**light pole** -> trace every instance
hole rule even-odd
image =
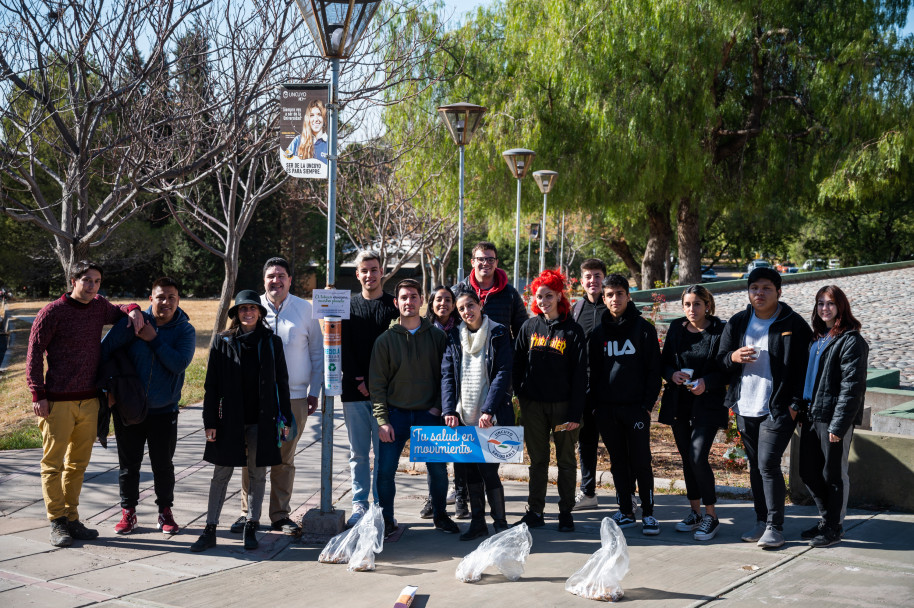
[[[543,195],[543,210],[542,221],[540,229],[540,263],[539,270],[541,274],[545,269],[546,222],[548,194],[554,186],[558,173],[550,170],[540,170],[533,173],[534,179]]]
[[[382,0],[295,0],[321,55],[331,61],[331,101],[328,107],[330,115],[328,170],[327,277],[327,288],[332,288],[335,283],[336,176],[337,168],[337,140],[339,101],[339,60],[350,57]],[[325,384],[323,395],[321,426],[322,431],[321,462],[321,484],[320,515],[333,514],[332,497],[333,404],[333,398],[327,396]]]
[[[521,205],[521,181],[528,171],[531,161],[535,156],[535,152],[527,149],[517,148],[503,152],[503,156],[512,174],[517,180],[517,198],[515,232],[515,244],[513,278],[513,284],[516,288],[519,283],[520,225]]]
[[[564,275],[565,274],[564,263],[564,251],[565,229],[565,210],[562,213],[561,235],[560,258],[560,269]]]
[[[458,259],[457,282],[463,281],[464,275],[464,148],[471,140],[480,125],[487,108],[469,103],[462,102],[439,107],[438,111],[444,122],[452,138],[459,149],[459,194]]]

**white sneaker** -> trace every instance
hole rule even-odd
[[[451,505],[455,504],[456,502],[456,488],[452,487],[449,493],[447,494],[446,499],[446,504]]]
[[[641,509],[641,505],[638,498],[636,494],[632,494],[632,511],[633,515],[637,515],[637,512]]]
[[[582,492],[579,491],[575,497],[575,503],[571,510],[574,511],[596,508],[598,507],[598,500],[596,496],[588,496]]]
[[[688,516],[676,524],[675,529],[679,532],[691,532],[698,528],[703,518],[695,510],[691,510]]]
[[[757,521],[754,528],[746,532],[741,536],[741,540],[745,542],[758,542],[759,540],[766,531],[767,525],[765,521]]]
[[[346,528],[351,528],[355,526],[365,514],[367,512],[367,508],[364,504],[360,503],[353,504],[352,512],[346,523]]]

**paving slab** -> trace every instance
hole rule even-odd
[[[56,549],[50,552],[39,553],[0,562],[0,568],[42,580],[49,581],[66,577],[72,575],[118,565],[123,562],[84,551]]]
[[[3,564],[10,560],[30,555],[47,553],[56,549],[48,543],[49,535],[49,528],[45,527],[42,538],[27,538],[20,535],[7,534],[2,537],[2,542],[0,542],[0,568],[4,568]]]
[[[4,592],[0,596],[4,605],[13,608],[76,608],[94,604],[97,600],[90,597],[79,595],[75,595],[67,588],[56,589],[44,588],[32,585],[16,587]]]
[[[187,574],[180,574],[144,564],[129,562],[57,579],[55,582],[114,597],[118,597],[167,585],[189,578]]]

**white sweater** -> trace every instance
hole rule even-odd
[[[268,312],[266,319],[267,323],[282,340],[289,378],[290,399],[302,399],[308,396],[319,396],[323,379],[323,339],[318,320],[313,318],[311,303],[291,294],[284,299],[278,313],[265,295],[261,295],[261,302]]]

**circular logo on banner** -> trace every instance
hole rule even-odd
[[[505,427],[497,429],[491,434],[486,444],[489,453],[499,460],[508,461],[512,459],[522,448],[522,442],[517,434],[514,430]]]

